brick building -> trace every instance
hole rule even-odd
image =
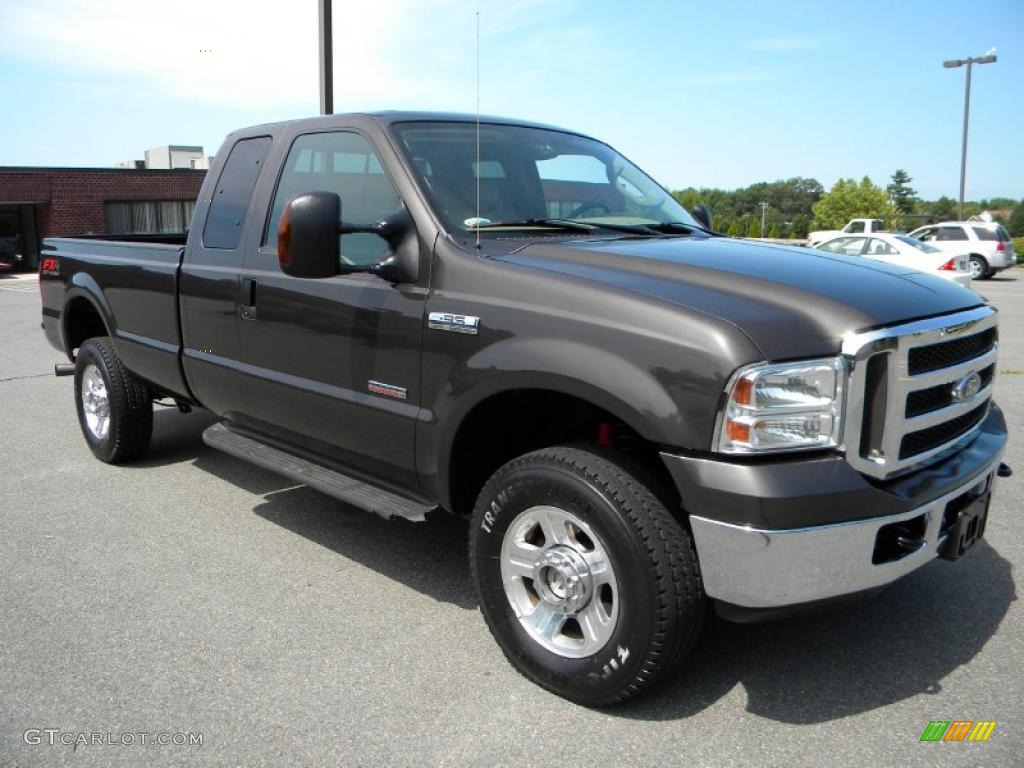
[[[203,170],[55,168],[0,167],[0,261],[10,261],[11,254],[21,254],[20,265],[35,269],[43,237],[88,234],[123,234],[137,232],[181,232],[186,229],[205,174]]]

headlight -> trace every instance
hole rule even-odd
[[[780,364],[757,364],[742,368],[734,374],[729,384],[726,403],[719,419],[719,428],[713,449],[723,453],[742,454],[834,447],[841,442],[843,415],[843,394],[846,376],[846,366],[842,357]]]

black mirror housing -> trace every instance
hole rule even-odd
[[[341,201],[336,193],[317,191],[298,196],[287,203],[281,217],[278,233],[278,260],[282,271],[290,276],[304,278],[322,278],[334,276],[340,273],[340,256],[339,223],[341,219]]]
[[[708,230],[712,230],[712,214],[707,205],[699,204],[692,209],[691,213],[701,226]]]

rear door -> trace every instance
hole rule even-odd
[[[972,225],[971,229],[979,242],[975,244],[973,249],[985,256],[991,265],[1002,268],[1013,265],[1015,261],[1012,242],[1007,231],[1000,224],[993,225]]]
[[[240,370],[239,321],[239,275],[243,260],[243,236],[251,213],[253,193],[272,143],[269,135],[237,140],[221,169],[214,168],[203,185],[190,232],[179,285],[183,349],[183,365],[189,386],[202,405],[216,414],[232,418],[245,411],[245,376]]]
[[[900,252],[891,244],[885,240],[877,237],[873,237],[868,240],[863,252],[864,256],[873,260],[921,269],[922,267],[912,263],[905,257],[901,256]]]
[[[278,220],[287,201],[312,190],[335,192],[341,198],[343,219],[350,224],[373,224],[397,213],[404,206],[369,139],[352,129],[298,135],[292,143],[271,196],[261,240],[245,253],[243,286],[249,286],[250,311],[242,313],[240,328],[242,356],[247,372],[248,421],[253,428],[303,448],[392,479],[397,485],[415,486],[414,433],[420,398],[419,364],[426,276],[421,285],[394,285],[368,274],[341,275],[324,279],[304,279],[287,276],[279,269],[276,244]],[[341,235],[342,260],[370,266],[389,255],[388,243],[372,234]]]
[[[930,238],[923,238],[925,242],[928,242],[946,253],[953,254],[960,254],[967,253],[969,249],[969,236],[962,225],[941,225],[934,228],[934,235]]]
[[[857,256],[861,255],[867,239],[863,236],[850,236],[837,238],[819,246],[820,250],[851,256]]]

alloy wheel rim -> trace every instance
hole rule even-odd
[[[982,273],[982,267],[980,263],[976,260],[972,259],[969,263],[971,275],[972,279],[977,279],[981,277]]]
[[[101,373],[95,365],[89,363],[83,373],[81,383],[81,394],[83,410],[86,426],[92,436],[98,440],[102,440],[106,438],[109,432],[110,420],[110,408],[109,397],[106,385]]]
[[[500,563],[505,594],[520,624],[533,640],[552,653],[568,658],[580,658],[594,655],[609,642],[617,626],[619,614],[619,590],[612,562],[603,544],[587,523],[572,512],[553,506],[534,506],[521,513],[512,521],[503,538]]]

